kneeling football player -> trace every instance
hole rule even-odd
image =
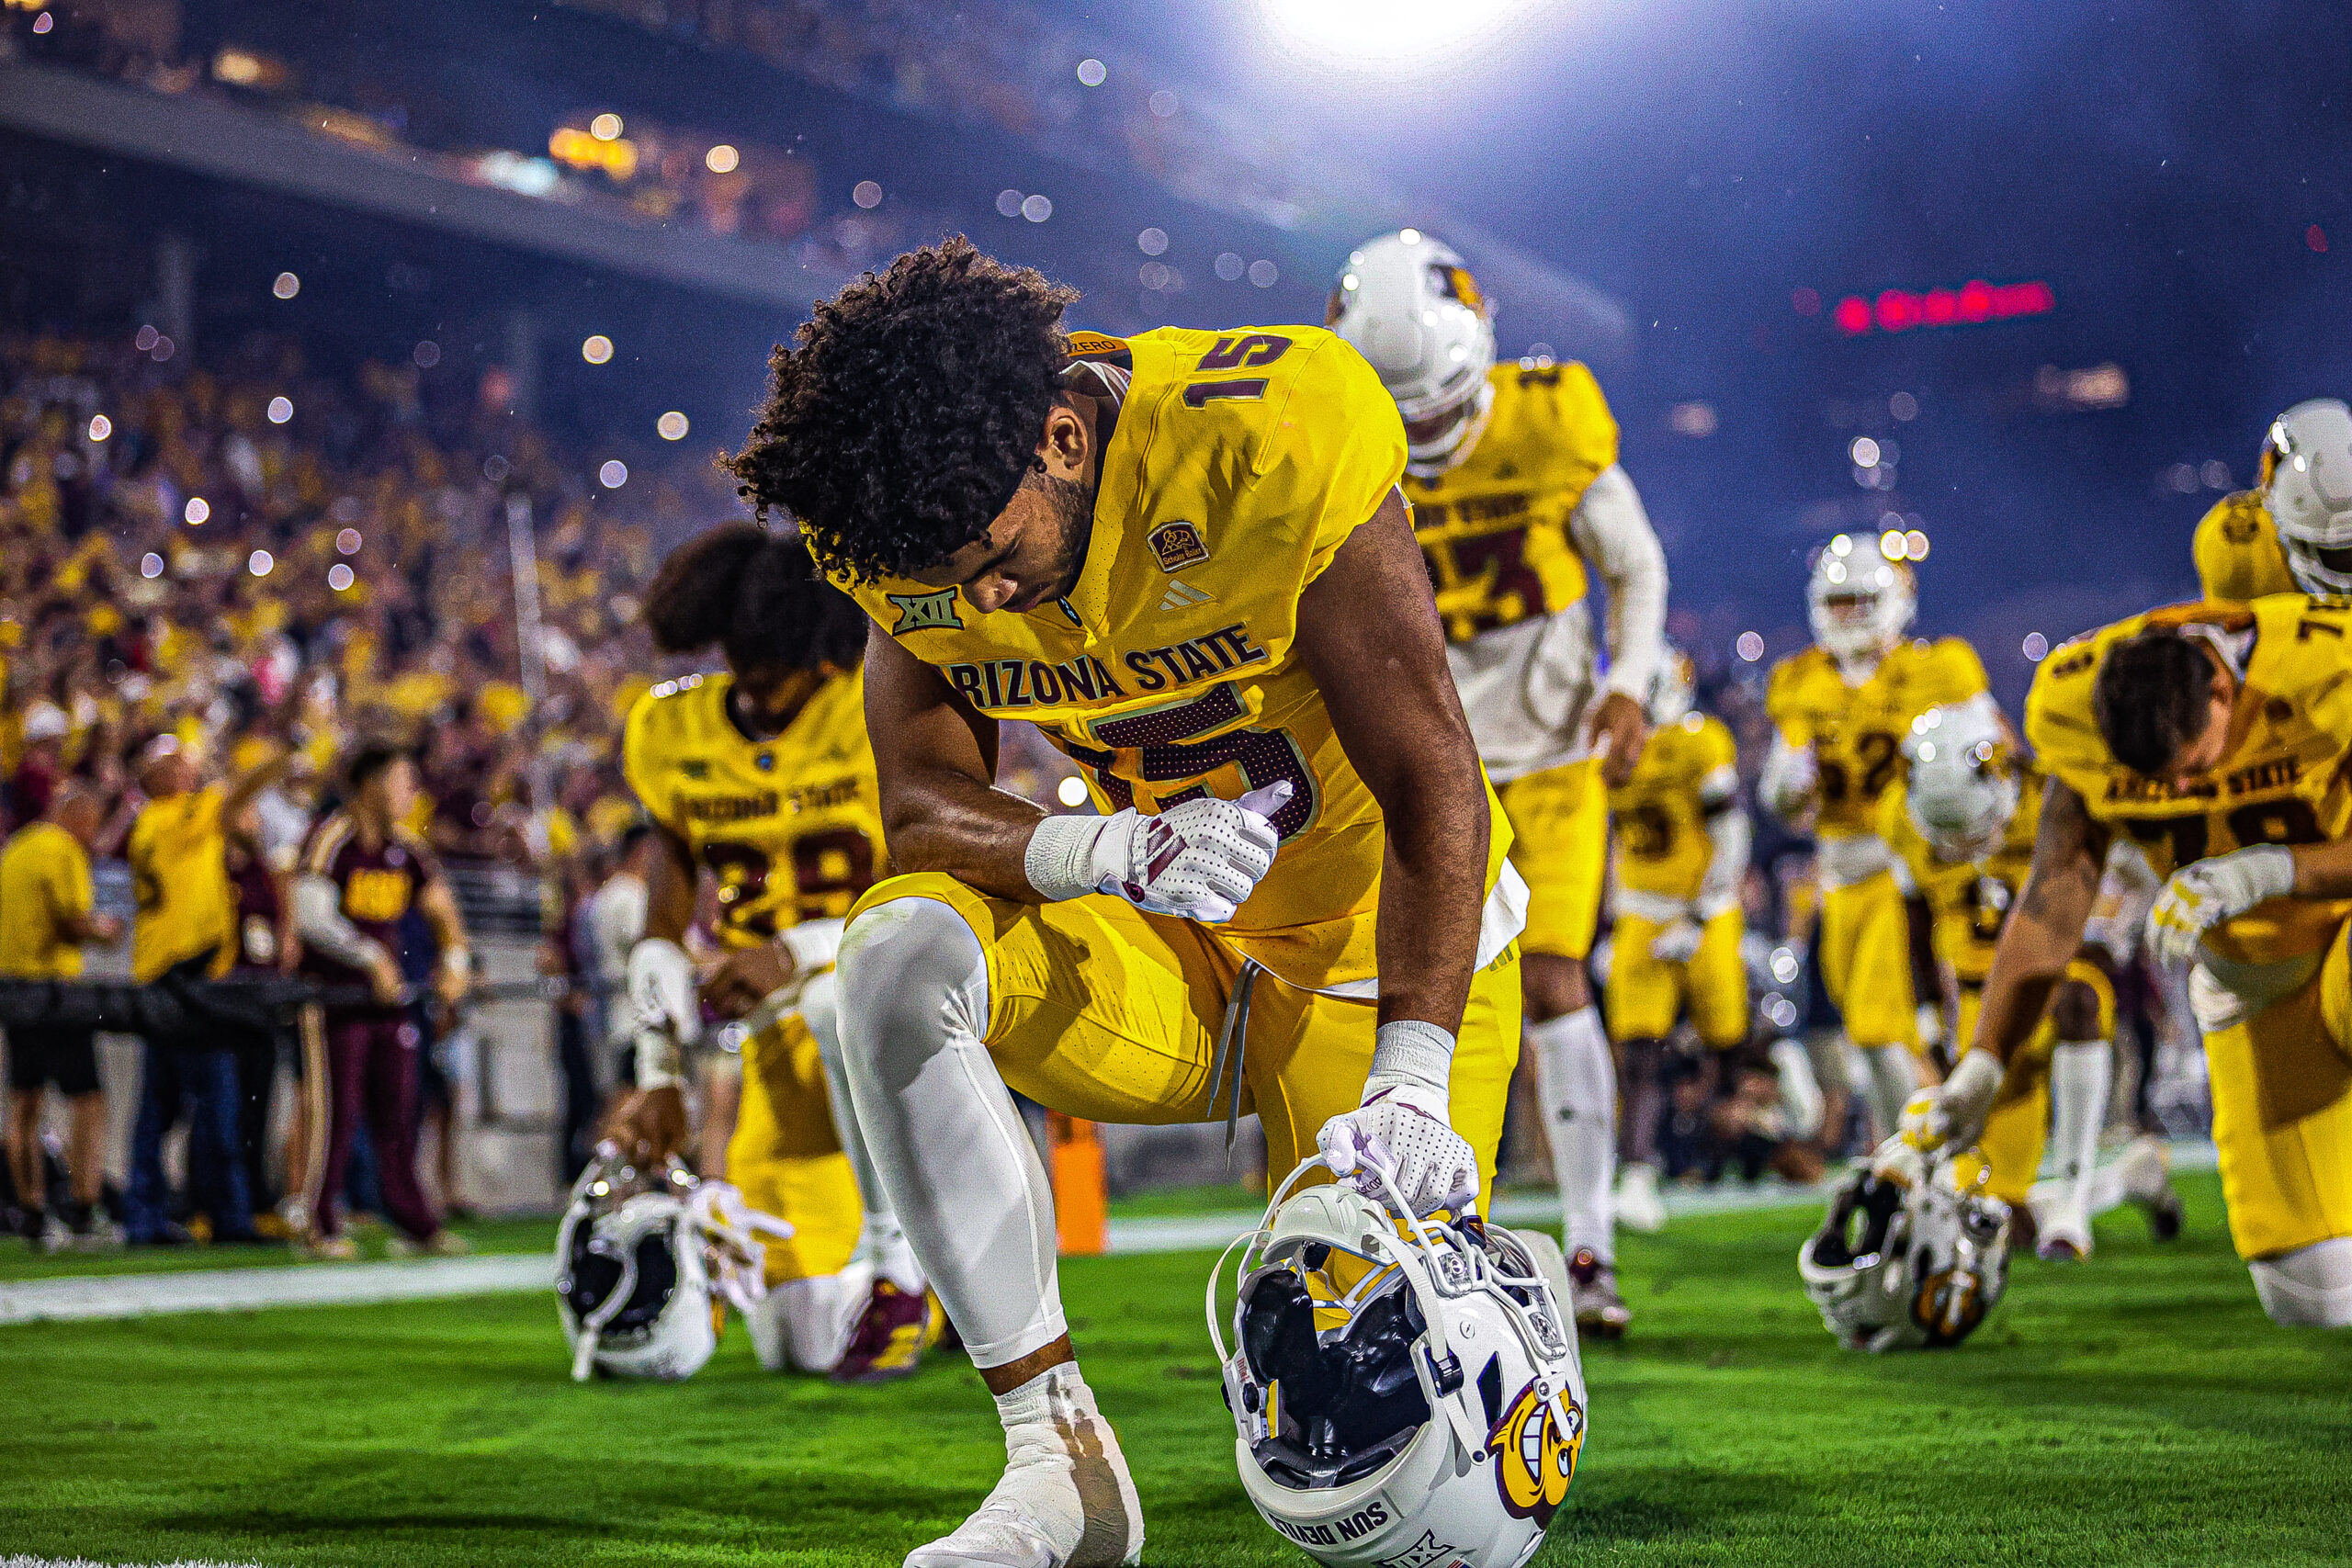
[[[909,1564],[1110,1564],[1137,1560],[1144,1526],[1125,1460],[1077,1367],[1058,1294],[1051,1192],[1007,1089],[1086,1120],[1167,1123],[1258,1113],[1277,1181],[1319,1145],[1340,1176],[1365,1181],[1374,1165],[1420,1213],[1464,1205],[1490,1180],[1519,1032],[1517,880],[1505,868],[1509,840],[1453,688],[1429,582],[1399,492],[1405,433],[1377,378],[1350,345],[1320,329],[1156,330],[1122,341],[1063,329],[1073,293],[956,241],[910,254],[845,288],[774,356],[770,400],[733,468],[752,502],[795,515],[818,558],[870,615],[865,696],[896,874],[861,898],[841,946],[843,1045],[857,1113],[914,1247],[998,1404],[1009,1465],[980,1510]],[[1054,817],[992,786],[999,721],[1028,718],[1084,768],[1102,815]]]
[[[2218,602],[2166,607],[2115,624],[2053,650],[2038,671],[2028,702],[2028,736],[2052,776],[2044,790],[2031,873],[1999,937],[1972,1045],[1914,1132],[1922,1143],[1973,1140],[2079,946],[2109,841],[2128,833],[2166,881],[2147,923],[2152,952],[2160,961],[2194,961],[2189,993],[2207,1051],[2216,1145],[2233,1237],[2267,1313],[2278,1324],[2352,1327],[2352,698],[2343,676],[2352,614],[2328,602],[2283,593],[2245,604]]]
[[[639,700],[627,721],[623,766],[663,846],[650,881],[645,934],[629,955],[630,1002],[638,1050],[637,1091],[615,1111],[625,1149],[655,1165],[687,1140],[683,1051],[701,1039],[701,1008],[747,1022],[740,1055],[706,1049],[704,1177],[727,1177],[754,1209],[786,1220],[793,1234],[766,1247],[767,1291],[749,1324],[761,1361],[860,1382],[913,1371],[927,1330],[924,1280],[872,1169],[842,1086],[832,966],[844,915],[884,865],[881,823],[859,673],[865,621],[853,603],[817,577],[800,541],[743,522],[716,528],[673,552],[647,592],[642,616],[661,651],[679,655],[718,645],[728,671],[663,682]],[[684,945],[703,871],[714,879],[720,960],[699,985]]]

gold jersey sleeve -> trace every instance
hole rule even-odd
[[[1121,340],[1080,334],[1073,347],[1127,374],[1103,454],[1089,554],[1069,596],[1024,614],[977,612],[960,592],[891,578],[863,586],[842,581],[888,636],[943,673],[969,704],[990,717],[1027,719],[1080,766],[1099,807],[1154,812],[1204,793],[1227,799],[1286,778],[1295,795],[1272,819],[1283,842],[1276,864],[1223,933],[1286,980],[1314,987],[1374,975],[1373,923],[1385,838],[1380,810],[1341,749],[1317,684],[1295,652],[1300,596],[1382,503],[1404,469],[1403,427],[1377,377],[1345,341],[1317,328],[1288,326],[1214,333],[1168,328]],[[1490,888],[1510,834],[1490,792]]]
[[[2270,594],[2298,592],[2277,529],[2258,490],[2233,493],[2216,503],[2198,524],[2191,549],[2202,595],[2208,601],[2248,601]]]
[[[2199,859],[2255,844],[2325,842],[2352,832],[2352,783],[2345,776],[2352,740],[2352,604],[2283,593],[2245,603],[2213,601],[2164,607],[2102,628],[2053,649],[2036,673],[2026,708],[2027,736],[2042,765],[2081,797],[2090,817],[2137,841],[2159,877]],[[2098,729],[2094,705],[2098,672],[2111,647],[2150,626],[2209,627],[2227,638],[2250,637],[2241,694],[2233,706],[2228,748],[2219,764],[2206,773],[2172,780],[2144,777],[2115,761]],[[2352,901],[2278,899],[2228,922],[2206,939],[2224,957],[2260,964],[2317,952],[2352,909]]]
[[[655,686],[633,706],[624,734],[623,766],[630,786],[653,819],[685,841],[697,867],[709,873],[718,886],[717,935],[728,946],[755,946],[801,920],[841,917],[887,868],[875,767],[864,726],[862,674],[852,672],[831,678],[813,694],[782,734],[763,742],[745,737],[726,712],[729,675],[691,676]]]
[[[1707,831],[1708,812],[1702,791],[1708,778],[1736,762],[1736,744],[1728,728],[1718,718],[1694,713],[1653,734],[1627,784],[1609,792],[1617,839],[1617,878],[1622,888],[1682,902],[1696,898],[1712,858],[1713,842]]]
[[[1490,371],[1491,408],[1467,457],[1432,479],[1408,477],[1406,489],[1449,638],[1458,642],[1538,615],[1559,611],[1585,598],[1589,577],[1569,534],[1568,522],[1594,477],[1618,460],[1620,430],[1591,372],[1578,362],[1528,367],[1508,362]]]
[[[1817,759],[1820,799],[1817,830],[1826,837],[1852,837],[1878,831],[1878,802],[1901,772],[1901,742],[1912,720],[1931,706],[1960,703],[1989,689],[1982,661],[1969,644],[1957,637],[1898,643],[1860,685],[1849,685],[1834,660],[1820,648],[1811,648],[1777,664],[1768,683],[1767,712],[1783,739],[1792,747],[1813,746]]]
[[[2005,829],[2002,840],[1990,854],[1973,862],[1949,862],[1939,856],[1908,817],[1906,784],[1898,781],[1880,798],[1879,833],[1904,865],[1930,909],[1933,948],[1938,958],[1951,965],[1961,986],[1980,987],[1988,975],[1998,937],[2030,872],[2044,780],[2030,768],[2021,778],[2018,803]]]

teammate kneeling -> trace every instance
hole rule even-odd
[[[1983,703],[1931,707],[1905,742],[1909,777],[1882,797],[1879,829],[1930,908],[1934,953],[1956,1004],[1955,1039],[1973,1037],[1997,939],[2029,873],[2046,779],[2014,752],[2005,722]],[[2097,1146],[2110,1084],[2116,1006],[2111,975],[2101,949],[2087,938],[2054,988],[2044,1017],[2003,1077],[1978,1147],[1990,1195],[2037,1222],[2039,1252],[2046,1258],[2086,1257],[2091,1247],[2089,1219],[2131,1197],[2157,1215],[2177,1213],[2160,1150],[2138,1150],[2103,1175],[2096,1169]],[[2035,1181],[2053,1123],[2060,1170],[2050,1182]],[[1973,1180],[1975,1164],[1963,1160],[1962,1177]]]
[[[647,592],[643,615],[659,650],[676,655],[720,646],[729,671],[663,682],[639,700],[627,722],[623,766],[662,844],[649,886],[645,934],[629,955],[629,988],[637,1049],[637,1090],[613,1118],[626,1154],[650,1168],[686,1145],[685,1051],[702,1043],[701,1007],[743,1022],[741,1055],[706,1049],[704,1177],[728,1176],[753,1208],[783,1218],[791,1232],[765,1248],[767,1292],[745,1314],[761,1362],[860,1382],[914,1371],[927,1328],[925,1283],[865,1151],[842,1079],[832,967],[844,915],[884,864],[878,795],[865,729],[860,661],[865,621],[854,604],[817,577],[800,541],[745,523],[718,526],[672,553]],[[717,882],[717,936],[725,955],[699,984],[683,942],[693,921],[698,871]]]
[[[908,1563],[1086,1565],[1136,1561],[1144,1526],[1124,1456],[1076,1366],[1058,1294],[1051,1193],[1006,1088],[1086,1120],[1161,1123],[1259,1113],[1274,1172],[1317,1145],[1342,1176],[1376,1167],[1417,1214],[1462,1206],[1489,1181],[1519,1032],[1517,881],[1504,868],[1509,840],[1453,689],[1427,576],[1399,493],[1405,435],[1378,379],[1351,347],[1320,329],[1150,332],[1125,341],[1062,330],[1073,293],[952,240],[850,285],[775,355],[772,395],[734,468],[750,501],[796,515],[818,557],[868,610],[867,710],[896,867],[854,910],[841,953],[843,1043],[856,1111],[912,1243],[999,1406],[1009,1467],[979,1511]],[[1084,768],[1103,817],[1054,817],[991,787],[999,718],[1028,718]]]
[[[1747,979],[1741,954],[1744,927],[1740,891],[1749,861],[1750,826],[1739,800],[1734,739],[1720,719],[1692,712],[1693,676],[1688,655],[1668,646],[1651,686],[1647,705],[1653,733],[1630,780],[1609,795],[1618,836],[1616,926],[1606,990],[1610,1021],[1623,1055],[1624,1164],[1617,1197],[1617,1217],[1634,1230],[1656,1232],[1667,1219],[1659,1190],[1658,1129],[1664,1113],[1667,1039],[1686,1007],[1703,1045],[1715,1054],[1738,1046],[1749,1032]]]
[[[2152,950],[2161,961],[2195,960],[2189,989],[2209,1059],[2214,1135],[2233,1237],[2275,1323],[2352,1326],[2352,922],[2351,694],[2343,677],[2352,613],[2325,602],[2280,594],[2252,603],[2177,605],[2122,621],[2052,651],[2038,671],[2028,702],[2028,736],[2052,778],[2045,789],[2031,874],[1999,939],[1972,1047],[1919,1122],[1924,1142],[1973,1140],[2077,950],[2109,841],[2128,832],[2167,882],[2148,920]]]

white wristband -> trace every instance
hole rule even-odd
[[[845,921],[841,919],[824,919],[803,921],[785,930],[776,940],[794,961],[796,981],[835,964]]]
[[[1455,1044],[1454,1035],[1434,1024],[1416,1020],[1400,1020],[1378,1026],[1367,1085],[1367,1095],[1376,1089],[1408,1082],[1446,1092]]]
[[[1047,817],[1037,822],[1024,854],[1024,873],[1031,885],[1046,901],[1060,901],[1095,892],[1100,879],[1091,864],[1093,851],[1113,819],[1097,816],[1072,815]]]

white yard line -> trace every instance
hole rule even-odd
[[[0,1283],[0,1325],[42,1321],[112,1319],[185,1312],[248,1310],[277,1306],[363,1303],[550,1289],[553,1272],[552,1258],[530,1253],[459,1258],[62,1278]]]
[[[349,1304],[550,1290],[554,1260],[542,1254],[65,1278],[0,1283],[0,1325],[51,1321],[119,1319],[164,1314],[308,1305]],[[1113,1220],[1109,1226],[1109,1252],[1125,1256],[1219,1248],[1257,1225],[1260,1211],[1237,1210],[1199,1215]],[[1698,1190],[1670,1189],[1663,1195],[1670,1216],[1820,1207],[1830,1189],[1827,1183],[1800,1188],[1769,1179],[1751,1186],[1733,1181]],[[1508,1224],[1550,1224],[1558,1218],[1557,1200],[1545,1192],[1509,1194],[1496,1205],[1495,1219]],[[2174,1169],[2210,1170],[2216,1165],[2212,1144],[2184,1141],[2169,1145]],[[37,1568],[37,1559],[0,1558],[0,1568]]]

